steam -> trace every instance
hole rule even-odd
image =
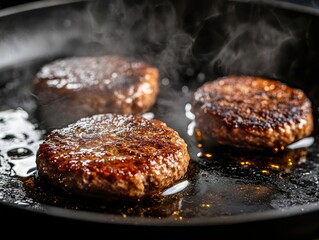
[[[40,11],[33,12],[26,4],[25,7],[20,7],[22,13],[14,14],[12,16],[1,16],[3,17],[0,28],[1,28],[0,49],[1,55],[0,64],[0,68],[11,67],[14,65],[47,57],[55,57],[61,55],[66,55],[75,51],[74,40],[77,39],[81,39],[86,41],[86,34],[85,19],[82,12],[75,10],[67,5],[55,6],[54,5],[59,3],[46,3],[45,6],[52,6],[52,13],[45,15]],[[42,6],[41,3],[29,6],[37,7]]]
[[[210,63],[211,69],[219,69],[226,74],[246,74],[263,76],[268,75],[269,77],[278,78],[277,72],[282,68],[283,59],[281,56],[286,46],[293,46],[296,42],[296,38],[290,31],[280,30],[271,25],[262,19],[254,23],[243,23],[237,26],[228,25],[226,29],[227,35],[227,39],[224,45],[217,54],[213,58]]]
[[[93,2],[90,8],[92,40],[99,42],[104,46],[107,53],[127,55],[144,59],[160,68],[163,77],[179,81],[181,77],[198,76],[199,81],[210,80],[219,75],[234,74],[247,74],[280,78],[282,69],[293,68],[294,64],[294,56],[287,60],[282,57],[292,55],[289,51],[298,45],[298,35],[303,26],[303,22],[292,21],[284,15],[278,15],[274,12],[264,12],[258,8],[246,8],[241,11],[236,8],[236,4],[223,1],[196,1],[196,3],[181,1],[136,1],[132,2],[123,0],[121,1],[101,1]]]
[[[151,1],[139,1],[135,2],[121,1],[102,1],[91,4],[90,12],[92,27],[92,40],[102,43],[105,47],[107,53],[126,55],[146,60],[160,69],[162,74],[169,78],[177,79],[181,69],[190,64],[192,57],[192,48],[194,41],[194,37],[182,28],[181,20],[176,8],[171,1],[159,1],[155,4]]]
[[[158,67],[163,79],[168,79],[170,83],[175,81],[179,83],[185,78],[193,78],[199,82],[211,80],[221,75],[234,74],[246,74],[282,78],[288,75],[293,76],[297,66],[304,66],[303,58],[307,58],[296,47],[302,44],[300,39],[304,38],[310,21],[305,18],[292,19],[286,14],[278,13],[266,6],[256,5],[252,7],[247,3],[234,2],[221,0],[210,1],[160,0],[149,1],[145,0],[132,1],[126,0],[101,1],[88,1],[88,8],[77,11],[72,8],[62,8],[52,16],[40,21],[35,17],[32,21],[26,22],[26,28],[4,32],[0,42],[3,57],[0,61],[0,68],[17,62],[44,56],[56,56],[62,53],[66,55],[92,55],[115,54],[124,55],[144,60]]]

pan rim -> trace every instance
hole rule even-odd
[[[311,203],[306,205],[296,206],[279,209],[275,209],[258,212],[228,216],[206,217],[198,217],[181,219],[169,218],[147,217],[131,216],[127,216],[105,213],[93,212],[82,210],[67,209],[58,207],[41,204],[42,210],[38,210],[33,208],[29,208],[12,203],[4,202],[0,202],[0,206],[12,208],[22,211],[30,212],[38,214],[42,214],[55,217],[73,220],[78,220],[93,223],[140,226],[174,227],[192,226],[196,227],[215,226],[223,226],[240,224],[255,223],[259,222],[262,223],[268,221],[272,221],[276,219],[281,220],[288,218],[289,219],[310,214],[319,214],[319,202]]]
[[[319,5],[318,8],[313,7],[299,4],[286,1],[266,0],[227,0],[230,2],[246,3],[250,3],[255,4],[268,6],[286,10],[314,15],[319,16]]]
[[[0,9],[0,18],[20,13],[33,10],[69,4],[83,2],[89,2],[95,0],[48,0],[44,1],[37,1],[21,4],[3,9]],[[285,1],[267,0],[226,0],[229,2],[247,3],[251,3],[285,9],[285,10],[289,10],[319,16],[319,6],[316,8],[295,3]]]
[[[36,1],[13,6],[3,9],[0,10],[0,18],[29,11],[51,7],[57,6],[64,5],[81,2],[88,2],[92,0],[47,0],[45,1]]]

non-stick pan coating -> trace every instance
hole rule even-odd
[[[197,237],[211,233],[228,236],[233,230],[245,237],[247,229],[254,234],[265,228],[270,229],[259,238],[270,237],[270,231],[281,237],[293,237],[315,238],[319,229],[319,147],[317,142],[318,100],[319,34],[319,12],[306,8],[298,8],[294,5],[231,1],[172,1],[82,1],[54,2],[49,1],[0,12],[0,28],[2,33],[0,40],[0,130],[0,197],[3,216],[16,215],[23,221],[36,217],[36,223],[43,221],[61,226],[75,224],[97,229],[108,228],[109,232],[127,231],[133,233],[141,231],[153,231],[153,239],[164,237],[168,230],[173,230],[175,236]],[[43,64],[67,56],[103,55],[104,54],[122,54],[148,61],[159,68],[161,74],[160,91],[156,104],[147,115],[160,119],[179,132],[188,144],[191,162],[188,172],[184,179],[163,194],[162,198],[136,202],[107,202],[73,196],[38,180],[34,159],[38,145],[48,132],[44,127],[43,120],[38,118],[36,97],[33,93],[32,79]],[[301,142],[301,146],[294,146],[283,152],[249,152],[228,148],[201,149],[193,134],[193,117],[190,111],[190,102],[193,92],[203,83],[230,74],[242,74],[266,77],[279,80],[305,91],[313,103],[316,130],[313,135]]]

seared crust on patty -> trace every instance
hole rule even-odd
[[[55,185],[70,192],[107,199],[134,199],[155,196],[161,191],[183,177],[187,170],[190,158],[187,149],[187,145],[178,133],[159,120],[153,119],[147,119],[139,116],[120,114],[101,114],[81,119],[65,128],[52,131],[38,149],[36,160],[39,177],[48,180]]]
[[[192,110],[195,115],[196,127],[199,131],[202,142],[230,145],[237,147],[252,148],[273,148],[285,146],[310,135],[311,135],[314,127],[311,102],[302,90],[290,87],[278,81],[250,76],[227,76],[204,84],[194,93],[192,105]]]
[[[146,112],[155,104],[159,89],[158,82],[158,69],[144,62],[131,59],[119,56],[102,56],[100,57],[75,57],[60,59],[43,66],[37,74],[34,83],[34,93],[37,98],[39,117],[47,128],[53,129],[63,127],[78,120],[82,117],[105,113],[114,113],[137,114]]]

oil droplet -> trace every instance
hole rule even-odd
[[[197,129],[195,129],[195,136],[198,141],[201,141],[202,139],[202,133]]]
[[[209,203],[203,203],[202,202],[201,207],[210,208],[211,206],[211,204]]]
[[[181,89],[183,93],[188,93],[189,92],[189,88],[187,86],[183,86]]]
[[[4,140],[11,140],[17,138],[15,136],[11,134],[8,134],[3,137],[1,138]]]
[[[280,169],[280,166],[275,164],[270,164],[270,168],[278,170]]]
[[[194,120],[192,121],[191,121],[187,128],[187,133],[189,136],[193,136],[194,132],[195,122]]]
[[[163,78],[161,81],[162,85],[167,86],[170,84],[170,80],[167,78]]]
[[[148,119],[153,119],[155,115],[153,112],[147,112],[143,114],[143,118],[144,117]]]
[[[12,170],[15,176],[24,177],[28,177],[32,175],[36,172],[36,160],[35,156],[31,156],[31,157],[24,158],[18,161],[10,161],[11,164],[12,162]]]
[[[276,153],[280,151],[284,151],[285,149],[285,147],[284,146],[280,146],[278,149],[277,147],[273,149],[274,153]]]
[[[186,181],[183,181],[169,188],[162,193],[162,196],[165,196],[174,194],[179,192],[186,188],[189,184],[189,181],[185,180]]]
[[[253,163],[249,161],[242,161],[241,160],[240,165],[244,166],[248,166],[253,165]]]
[[[197,76],[198,83],[199,82],[204,82],[205,78],[206,77],[204,73],[199,73]]]
[[[171,214],[174,215],[179,215],[179,211],[175,211]]]
[[[188,102],[185,106],[185,115],[188,119],[193,120],[195,119],[195,116],[192,112],[192,105],[189,103]]]
[[[21,147],[19,148],[15,148],[8,151],[7,154],[10,158],[15,159],[20,159],[33,155],[33,152],[29,149],[27,148]]]
[[[212,158],[213,156],[213,154],[209,153],[204,153],[200,152],[196,154],[198,155],[197,156],[200,158]]]
[[[302,139],[298,141],[287,146],[288,149],[295,149],[299,148],[310,147],[315,141],[314,137],[309,137]]]
[[[260,171],[264,174],[268,174],[266,175],[270,174],[270,171],[266,170],[262,170]]]

